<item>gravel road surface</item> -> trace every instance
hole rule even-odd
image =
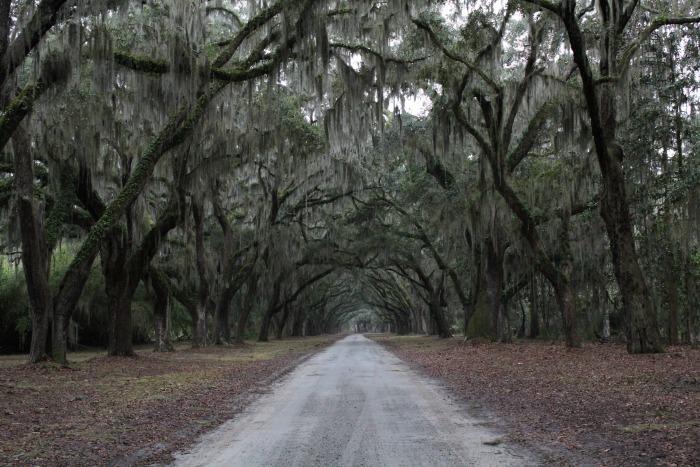
[[[484,421],[470,416],[463,405],[453,400],[439,384],[415,372],[383,347],[361,335],[351,335],[304,362],[252,404],[239,416],[203,437],[191,451],[179,455],[174,465],[178,467],[211,466],[436,466],[474,466],[537,465],[536,461],[518,448],[500,443],[499,435],[485,425]]]

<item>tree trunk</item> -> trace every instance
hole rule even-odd
[[[539,285],[540,308],[542,316],[542,323],[544,326],[544,335],[548,337],[552,334],[551,324],[550,303],[551,301],[549,293],[549,289],[543,280]]]
[[[258,339],[259,342],[268,342],[269,326],[270,328],[271,320],[274,312],[270,309],[268,309],[263,317],[260,328]]]
[[[251,310],[255,302],[257,291],[257,287],[258,279],[256,274],[251,273],[247,283],[246,297],[242,308],[240,311],[236,327],[235,337],[236,343],[243,343]]]
[[[32,333],[30,346],[29,361],[32,363],[36,363],[47,359],[47,344],[49,337],[49,328],[51,323],[49,319],[50,301],[49,306],[42,309],[32,306],[31,311]]]
[[[629,353],[651,353],[663,351],[661,343],[653,300],[639,265],[631,231],[631,226],[617,225],[618,221],[611,221],[616,232],[611,239],[614,269],[621,292],[626,326],[627,348]],[[606,212],[606,217],[610,216]]]
[[[154,319],[154,331],[155,335],[154,344],[154,352],[170,352],[174,351],[174,347],[171,341],[170,332],[170,296],[167,283],[159,274],[160,273],[152,268],[149,275],[155,296],[153,309]]]
[[[165,305],[157,305],[154,308],[154,329],[155,334],[154,339],[154,352],[170,352],[174,351],[174,347],[170,339],[170,325],[168,317],[168,309],[167,301]],[[157,307],[161,307],[164,309],[158,310],[155,309]]]
[[[576,328],[576,315],[574,294],[571,287],[570,278],[572,265],[568,237],[568,217],[564,216],[561,220],[562,224],[560,232],[560,247],[562,251],[562,261],[559,266],[555,265],[543,247],[536,224],[528,210],[517,195],[502,176],[495,176],[495,186],[512,211],[520,221],[523,235],[527,241],[535,257],[536,262],[539,269],[554,289],[557,302],[562,319],[563,329],[567,346],[572,347],[581,347],[581,341]],[[498,166],[492,155],[489,159],[494,173],[498,173]]]
[[[537,304],[536,285],[536,279],[533,274],[530,284],[530,298],[529,302],[530,306],[530,326],[529,337],[533,339],[539,337],[540,333],[540,326],[539,313]]]
[[[289,311],[290,307],[288,304],[287,306],[285,306],[276,331],[276,337],[277,339],[281,339],[283,337],[283,333],[287,322],[288,320],[290,309]]]
[[[555,288],[556,299],[562,315],[565,340],[567,347],[575,348],[576,347],[581,347],[581,340],[576,328],[575,311],[575,301],[573,292],[571,288],[568,284],[562,284]]]
[[[571,279],[573,268],[573,261],[570,249],[569,234],[569,218],[567,214],[561,217],[561,225],[559,233],[559,239],[561,254],[561,260],[559,266],[560,273],[556,279],[559,283],[555,288],[555,292],[562,316],[566,343],[568,347],[581,347],[582,343],[578,328],[578,320],[576,314],[575,295],[571,283]]]
[[[105,285],[105,290],[108,302],[109,329],[108,354],[112,356],[133,356],[131,320],[131,298],[127,292],[129,279],[127,267],[128,251],[128,241],[122,229],[117,229],[104,240],[101,250],[101,261]]]
[[[230,310],[230,304],[233,297],[233,293],[229,295],[228,293],[229,287],[227,287],[222,294],[222,296],[216,306],[215,315],[215,336],[214,341],[215,345],[228,345],[230,341],[230,326],[229,322]]]
[[[53,310],[52,295],[48,279],[49,270],[48,265],[48,241],[43,227],[39,219],[34,198],[34,186],[33,159],[27,135],[22,128],[18,128],[13,139],[14,166],[15,172],[15,187],[17,198],[22,248],[22,261],[29,301],[32,330],[29,359],[32,364],[47,359],[46,348],[49,330],[49,316]]]
[[[521,315],[521,320],[517,333],[517,337],[520,339],[524,338],[526,334],[526,314],[524,306],[521,299],[520,301],[519,299],[519,304]]]
[[[423,240],[430,250],[434,259],[441,270],[446,271],[453,286],[453,289],[457,296],[462,307],[463,317],[463,332],[466,337],[470,320],[473,314],[474,302],[465,292],[462,286],[462,282],[454,269],[447,264],[437,250],[421,226],[416,222],[415,224],[421,233]],[[477,270],[480,266],[480,262],[477,258],[476,266]],[[412,322],[417,324],[419,320],[414,318]]]
[[[209,307],[211,290],[209,281],[207,263],[204,240],[204,210],[202,205],[197,203],[192,203],[192,212],[194,220],[195,234],[195,242],[196,264],[199,280],[199,285],[197,311],[193,346],[202,347],[207,346],[207,312]]]
[[[434,323],[437,334],[443,338],[451,337],[452,335],[449,324],[444,313],[444,295],[445,279],[444,270],[434,285],[430,277],[418,264],[414,264],[410,267],[417,275],[423,288],[427,294],[425,301],[428,307],[428,320]]]
[[[134,356],[132,340],[132,325],[131,302],[131,297],[125,297],[123,294],[117,302],[110,304],[110,335],[108,352],[110,356]]]
[[[258,341],[263,342],[268,342],[269,329],[273,315],[276,313],[280,297],[281,279],[279,276],[274,282],[273,289],[267,309],[263,317],[259,333]]]
[[[222,292],[216,307],[215,316],[216,316],[215,343],[217,345],[226,345],[230,343],[231,339],[230,314],[231,303],[241,284],[241,280],[237,278],[235,281],[229,281]]]
[[[584,94],[597,156],[602,177],[602,189],[600,203],[600,212],[605,224],[611,249],[614,272],[622,297],[628,353],[650,353],[663,351],[653,301],[640,266],[634,240],[632,224],[626,193],[623,163],[624,153],[616,138],[616,102],[615,83],[602,83],[599,93],[588,59],[584,37],[580,29],[576,15],[574,1],[566,1],[562,8],[561,16],[567,31],[574,60],[582,80]],[[625,25],[616,21],[627,21],[620,15],[616,17],[607,11],[608,25],[604,21],[600,35],[599,56],[600,76],[610,77],[616,75],[619,46]],[[608,10],[609,5],[601,4]]]
[[[437,333],[442,338],[448,338],[452,336],[449,326],[445,317],[443,308],[441,302],[440,292],[437,288],[430,296],[429,310],[431,317],[435,324]]]
[[[505,337],[504,309],[502,297],[504,285],[503,270],[503,249],[498,245],[496,247],[490,239],[486,239],[486,250],[487,254],[486,263],[486,284],[490,311],[488,331],[489,338],[499,341],[503,341]]]
[[[52,359],[56,362],[62,364],[67,364],[67,352],[68,332],[69,314],[54,312],[52,322]]]
[[[246,330],[250,313],[250,307],[244,306],[241,310],[236,324],[235,337],[235,341],[238,343],[243,343],[245,338]]]
[[[694,316],[693,317],[694,310],[698,310],[697,287],[697,282],[691,271],[694,266],[690,260],[685,273],[686,291],[687,296],[686,303],[685,326],[686,330],[684,339],[684,343],[693,346],[695,346],[697,342],[694,333],[696,328]]]
[[[197,329],[198,327],[198,308],[196,300],[191,290],[175,286],[171,286],[170,289],[174,297],[186,310],[190,317],[192,332],[191,334],[192,338],[192,348],[199,348],[199,338]]]
[[[676,266],[675,254],[677,250],[676,243],[670,234],[665,232],[665,240],[669,248],[664,254],[665,284],[666,305],[668,309],[667,332],[669,345],[677,345],[679,341],[679,283]],[[678,175],[682,180],[683,172],[682,165],[683,155],[682,120],[679,96],[674,92],[676,102],[674,106],[675,120],[674,124],[676,159],[679,165]],[[674,207],[668,192],[664,194],[666,198],[664,205],[664,223],[668,226],[672,225]],[[662,165],[665,176],[673,177],[672,165],[669,160],[668,153],[664,142]],[[675,63],[671,53],[671,79],[675,82]]]
[[[197,304],[196,307],[196,312],[194,318],[194,329],[192,345],[193,348],[199,348],[206,347],[208,342],[207,341],[208,334],[207,325],[207,310],[205,305]]]
[[[486,277],[486,273],[483,269],[477,272],[476,277],[473,298],[472,312],[465,331],[465,337],[472,338],[480,338],[493,339],[493,335],[491,332],[491,303],[488,291],[488,282]]]
[[[411,330],[410,321],[407,315],[402,316],[397,322],[397,334],[400,335],[405,335],[409,334],[410,330]]]
[[[678,320],[679,310],[678,277],[674,273],[674,268],[669,267],[666,272],[667,273],[666,282],[667,302],[669,315],[668,318],[668,341],[669,345],[676,345],[680,342],[678,338],[679,332],[679,318]],[[670,263],[674,263],[671,260]]]
[[[609,342],[611,336],[610,319],[610,309],[606,303],[603,308],[602,327],[602,342]]]
[[[291,332],[291,336],[296,337],[301,337],[303,333],[303,327],[305,316],[304,311],[299,307],[294,315],[292,327]]]

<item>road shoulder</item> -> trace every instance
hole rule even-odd
[[[583,350],[568,351],[562,346],[543,343],[465,345],[461,339],[442,339],[420,336],[388,336],[368,335],[414,368],[441,381],[475,413],[488,414],[506,434],[505,441],[521,444],[543,457],[549,465],[698,465],[700,461],[700,390],[700,351],[675,347],[663,355],[629,356],[620,345],[586,345]]]

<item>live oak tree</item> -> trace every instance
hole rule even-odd
[[[691,15],[676,16],[672,11],[651,11],[652,17],[642,13],[638,0],[616,0],[599,2],[595,11],[595,26],[599,32],[598,44],[595,49],[598,57],[597,69],[598,76],[594,75],[587,42],[582,32],[581,22],[587,19],[590,8],[578,9],[576,0],[562,0],[561,2],[537,1],[530,2],[552,13],[561,20],[566,31],[575,65],[582,84],[582,92],[590,122],[592,136],[602,178],[602,187],[600,203],[612,254],[615,275],[622,295],[626,327],[628,351],[635,353],[656,352],[662,349],[654,304],[641,267],[635,245],[624,178],[624,164],[625,152],[618,139],[618,112],[616,84],[627,77],[640,48],[653,32],[664,26],[692,24],[700,21],[696,11],[690,11]],[[633,38],[628,31],[634,26],[638,33]]]

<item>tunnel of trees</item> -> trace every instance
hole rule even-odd
[[[575,347],[587,341],[623,341],[631,353],[663,352],[665,345],[697,343],[700,333],[700,7],[695,0],[512,0],[508,1],[308,0],[5,0],[0,7],[0,352],[28,352],[33,363],[49,358],[64,364],[67,350],[89,346],[106,346],[110,355],[133,355],[135,344],[152,343],[156,351],[172,351],[174,340],[190,340],[194,347],[349,330],[454,335],[507,342],[517,338],[547,338]]]

